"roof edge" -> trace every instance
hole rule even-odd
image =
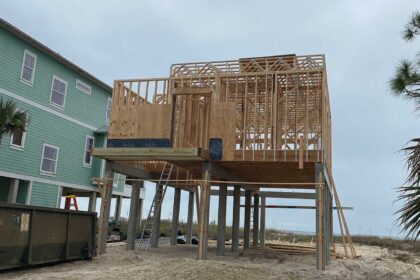
[[[0,27],[1,27],[10,32],[19,38],[23,40],[39,50],[47,54],[74,71],[82,75],[86,78],[91,81],[108,91],[112,92],[112,87],[107,84],[75,64],[69,60],[65,58],[58,53],[54,51],[35,39],[1,18],[0,19]]]

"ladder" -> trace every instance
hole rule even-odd
[[[72,206],[76,209],[74,210],[78,210],[77,200],[76,199],[76,195],[69,195],[65,196],[65,207],[64,207],[65,209],[70,210],[71,206]],[[73,203],[71,203],[71,200],[73,200]]]
[[[170,180],[173,168],[173,164],[165,162],[157,186],[156,192],[153,200],[146,220],[144,225],[137,249],[140,250],[140,249],[145,237],[148,235],[149,237],[146,242],[145,249],[147,251],[149,247],[154,234],[154,230],[156,226],[156,222],[159,215],[160,215],[161,207],[166,191],[168,185]]]

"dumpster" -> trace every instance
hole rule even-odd
[[[91,212],[79,211],[14,204],[0,203],[0,270],[12,268],[79,259],[89,259],[94,255],[96,247],[96,212]]]

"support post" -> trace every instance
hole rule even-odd
[[[253,214],[253,246],[254,248],[258,248],[259,234],[259,194],[254,194]]]
[[[111,202],[113,182],[113,173],[111,167],[112,162],[106,160],[105,165],[104,180],[102,188],[101,203],[101,207],[99,227],[99,254],[102,254],[106,252],[106,245],[108,233],[109,220],[110,214]]]
[[[325,219],[324,217],[325,211],[324,207],[325,205],[324,201],[325,195],[324,196],[325,190],[323,183],[323,174],[322,172],[323,168],[322,164],[317,163],[315,167],[315,182],[319,185],[316,185],[316,245],[316,261],[317,269],[321,270],[325,270],[325,237],[324,235],[325,231],[325,227],[324,223]]]
[[[9,184],[8,195],[7,199],[7,203],[16,203],[18,190],[19,184],[19,179],[11,178]]]
[[[236,185],[235,187],[234,185],[233,207],[232,228],[232,253],[238,253],[239,247],[239,235],[240,215],[240,197],[241,193],[240,186]]]
[[[243,245],[244,249],[249,249],[250,237],[250,223],[251,197],[251,192],[250,190],[246,190],[245,193],[245,206],[244,225],[244,241]]]
[[[261,199],[261,203],[260,226],[260,247],[263,248],[265,247],[265,231],[266,213],[266,197],[262,196]]]
[[[91,191],[93,192],[90,192],[89,199],[88,211],[92,212],[96,212],[96,208],[97,194],[95,191]]]
[[[134,250],[135,244],[135,237],[137,229],[138,223],[138,219],[139,205],[138,201],[139,199],[140,189],[143,182],[139,181],[140,182],[133,182],[132,185],[132,189],[130,205],[130,209],[128,225],[127,234],[127,240],[126,249],[129,250]]]
[[[153,248],[158,248],[160,231],[161,212],[162,207],[160,207],[159,210],[156,214],[155,212],[156,217],[156,221],[155,223],[152,231],[153,231],[152,235],[151,246]],[[163,191],[163,186],[161,185],[156,184],[156,192],[158,192],[158,191],[162,193]],[[163,203],[163,202],[164,201],[160,202]]]
[[[122,197],[123,196],[120,195],[116,196],[116,202],[115,207],[114,218],[117,222],[120,219],[122,203]]]
[[[217,237],[217,255],[221,257],[224,253],[225,245],[225,239],[226,219],[226,215],[227,193],[227,185],[223,184],[219,186],[219,195],[218,216]]]
[[[143,207],[144,201],[143,199],[138,199],[138,205],[139,203],[138,209],[139,209],[137,213],[138,213],[137,219],[136,217],[137,223],[136,221],[137,228],[142,228],[141,225],[143,211]]]
[[[211,186],[209,182],[208,182],[211,178],[208,168],[205,168],[203,176],[203,181],[201,187],[200,211],[199,216],[200,214],[199,225],[199,237],[198,256],[198,260],[202,260],[207,259],[208,239],[208,231],[209,215],[210,193]]]
[[[192,238],[192,227],[193,223],[194,205],[194,199],[195,193],[192,191],[189,192],[188,212],[187,223],[186,242],[187,244],[191,244]]]
[[[171,239],[170,242],[171,245],[175,245],[177,244],[178,230],[179,219],[180,205],[181,193],[181,189],[179,188],[175,188],[174,191],[174,197],[172,217]]]

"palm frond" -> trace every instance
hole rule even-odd
[[[9,135],[15,132],[20,131],[24,131],[26,124],[27,120],[27,116],[26,112],[16,110],[16,104],[11,100],[6,101],[0,98],[0,140],[3,135]]]
[[[395,213],[398,217],[397,223],[406,234],[406,238],[410,238],[414,240],[418,239],[420,235],[420,138],[416,138],[411,140],[409,145],[401,150],[406,156],[406,166],[408,170],[408,175],[405,183],[407,186],[398,188],[399,195],[396,201],[404,201],[404,206]]]

